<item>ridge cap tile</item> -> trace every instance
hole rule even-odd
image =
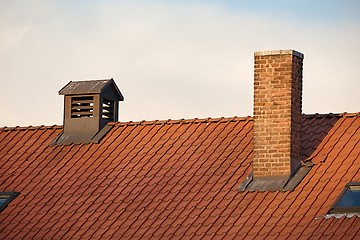
[[[181,119],[153,120],[141,120],[137,121],[117,122],[113,122],[107,123],[112,126],[120,125],[127,125],[131,126],[134,125],[149,124],[147,125],[156,124],[176,123],[183,122],[189,123],[194,122],[217,122],[236,121],[253,120],[253,116],[246,116],[242,117],[235,116],[231,117],[217,117],[219,118],[214,117],[202,118]],[[360,117],[360,112],[356,112],[350,113],[346,112],[340,113],[335,113],[329,112],[331,113],[319,113],[309,114],[303,113],[302,116],[304,118],[321,118],[342,117]],[[25,126],[17,126],[19,125],[11,127],[7,126],[0,127],[0,131],[23,130],[47,129],[63,129],[63,125],[47,125],[31,126],[33,125]]]
[[[307,114],[303,113],[302,116],[303,119],[310,119],[331,118],[337,118],[358,117],[360,116],[360,112],[346,113],[348,112],[337,113],[333,113],[329,112],[331,113],[326,113],[320,114],[322,113]]]
[[[202,118],[178,119],[156,120],[146,120],[134,121],[116,122],[112,122],[108,125],[123,126],[145,125],[167,124],[181,124],[181,123],[185,124],[194,123],[194,124],[199,123],[215,123],[219,122],[223,123],[227,122],[246,121],[252,121],[254,117],[250,116],[248,116],[242,117],[235,116],[231,117],[217,117],[219,118],[214,117]]]
[[[48,125],[50,126],[43,125],[35,126],[30,125],[26,126],[18,126],[10,127],[6,126],[0,127],[0,131],[18,131],[35,130],[50,130],[63,129],[63,126],[61,125]]]

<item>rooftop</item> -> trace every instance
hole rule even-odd
[[[253,135],[253,117],[242,117],[130,122],[113,122],[111,131],[98,143],[50,146],[51,141],[62,131],[62,126],[16,127],[0,127],[0,191],[16,191],[21,193],[0,215],[0,231],[3,238],[66,238],[73,239],[106,238],[145,239],[156,238],[216,238],[237,239],[246,237],[263,239],[279,237],[285,239],[302,237],[323,238],[360,238],[360,218],[355,214],[327,214],[330,209],[348,182],[359,182],[360,148],[360,113],[345,113],[341,114],[320,114],[302,115],[302,160],[311,160],[314,165],[311,170],[293,191],[237,191],[238,187],[251,171]]]

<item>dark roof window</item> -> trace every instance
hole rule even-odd
[[[0,212],[4,210],[11,201],[17,197],[20,193],[16,192],[0,192]]]
[[[330,210],[330,213],[360,213],[360,182],[349,182],[345,187],[345,188],[333,206]]]

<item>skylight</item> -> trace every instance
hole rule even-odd
[[[0,212],[4,210],[12,200],[16,198],[20,193],[16,192],[0,192]]]
[[[345,187],[345,188],[342,193],[333,206],[330,210],[330,213],[360,213],[360,182],[349,182]]]

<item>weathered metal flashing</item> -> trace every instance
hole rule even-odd
[[[89,143],[94,143],[98,144],[106,135],[113,127],[115,125],[108,124],[105,126],[92,136],[88,135],[80,134],[66,134],[62,131],[50,144],[50,146],[61,145],[81,144],[82,143],[88,144]]]
[[[308,173],[313,165],[310,160],[301,165],[294,175],[289,177],[279,177],[273,176],[275,177],[255,178],[253,177],[253,173],[250,173],[241,184],[238,188],[238,192],[251,191],[293,191],[296,187]]]
[[[326,214],[320,217],[316,217],[315,219],[321,219],[319,218],[324,217],[325,219],[336,218],[336,219],[345,218],[343,217],[348,218],[359,217],[360,219],[360,213],[358,212],[354,212],[352,213],[334,213]]]

